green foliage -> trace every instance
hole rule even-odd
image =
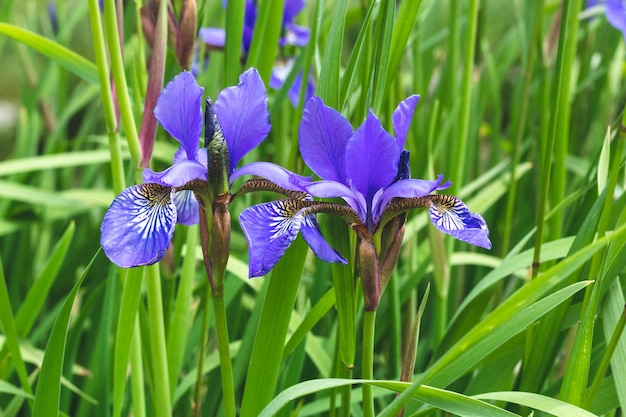
[[[140,14],[136,2],[64,1],[53,2],[56,24],[46,8],[8,0],[0,12],[0,249],[0,416],[172,416],[320,416],[378,415],[433,416],[617,416],[626,413],[626,340],[623,336],[626,263],[626,228],[624,39],[598,9],[582,12],[585,1],[328,0],[308,2],[295,23],[312,29],[307,47],[278,46],[284,1],[258,0],[258,26],[247,58],[240,53],[246,1],[198,1],[194,9],[200,26],[226,27],[225,51],[199,47],[200,61],[208,54],[210,64],[196,78],[213,100],[222,88],[235,84],[243,67],[257,66],[266,84],[277,57],[296,57],[288,84],[303,70],[315,79],[316,93],[358,127],[371,107],[388,130],[396,104],[411,94],[421,94],[407,141],[413,178],[430,178],[441,172],[454,183],[453,192],[487,220],[494,248],[489,252],[456,242],[432,228],[425,212],[409,213],[399,259],[376,314],[364,316],[353,232],[343,221],[320,215],[323,232],[350,263],[327,265],[312,255],[300,238],[267,277],[247,279],[247,245],[236,220],[241,210],[275,196],[248,193],[229,206],[232,220],[231,251],[221,299],[210,295],[197,227],[178,226],[170,249],[159,265],[122,271],[98,254],[100,223],[109,204],[120,190],[141,180],[139,137],[147,114],[148,68],[153,49],[149,13]],[[304,103],[291,107],[287,88],[268,89],[272,132],[248,160],[273,161],[304,175],[310,174],[298,154],[298,129]],[[176,59],[175,26],[183,2],[172,2],[169,31],[160,26],[159,47],[165,48],[164,84],[181,71]],[[176,146],[166,132],[158,127],[152,169],[161,170],[170,164]],[[221,382],[225,373],[232,379],[232,388]]]

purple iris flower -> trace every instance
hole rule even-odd
[[[208,169],[207,148],[199,148],[203,122],[202,107],[202,87],[198,86],[192,74],[185,71],[175,77],[162,91],[155,108],[155,117],[169,134],[182,145],[174,156],[174,165],[162,172],[156,172],[145,168],[143,175],[144,183],[127,188],[115,198],[104,217],[101,227],[101,244],[108,258],[120,267],[130,267],[153,264],[161,259],[169,246],[177,222],[187,225],[199,223],[199,208],[196,196],[210,192],[207,182]],[[262,142],[270,131],[269,115],[265,86],[256,69],[252,68],[242,74],[238,85],[224,89],[218,96],[214,106],[207,98],[207,112],[214,116],[228,149],[230,183],[241,174],[237,173],[236,166],[243,156]],[[259,169],[275,182],[298,178],[286,174],[287,170],[277,167],[266,168],[263,164],[252,164],[243,168],[243,173],[257,174]],[[205,129],[206,140],[212,140],[212,133]]]
[[[626,41],[626,0],[586,0],[586,7],[587,9],[604,4],[606,17],[611,25],[622,32],[622,33]]]
[[[279,39],[279,46],[285,46],[290,45],[304,47],[308,43],[310,36],[310,30],[305,27],[299,26],[294,23],[295,18],[305,6],[304,0],[285,0],[282,25],[282,35]],[[246,6],[244,20],[244,28],[242,46],[242,53],[245,58],[249,53],[258,12],[255,0],[246,0]],[[273,67],[270,83],[270,87],[274,89],[280,89],[285,82],[295,62],[293,58],[279,59]],[[225,30],[220,28],[201,28],[198,35],[201,40],[211,48],[223,49],[225,45]],[[298,100],[303,76],[301,72],[294,81],[289,91],[289,98],[294,107],[298,105]],[[305,103],[313,94],[314,86],[311,77],[308,77],[305,98]],[[226,7],[227,0],[222,3]]]
[[[412,118],[419,96],[413,95],[401,102],[392,114],[392,121],[395,137],[383,129],[380,121],[371,110],[361,126],[355,132],[347,120],[337,111],[325,105],[319,96],[307,101],[300,127],[300,151],[305,162],[322,180],[301,184],[303,190],[315,197],[327,198],[340,197],[349,205],[342,210],[331,203],[321,203],[316,207],[312,204],[298,204],[285,200],[257,205],[243,211],[239,219],[250,247],[250,265],[261,265],[266,266],[250,273],[263,274],[280,258],[302,227],[302,217],[315,211],[343,215],[355,230],[359,227],[365,230],[370,236],[380,230],[386,214],[396,206],[398,201],[408,203],[413,207],[428,207],[432,222],[439,230],[463,241],[486,248],[492,248],[486,223],[480,215],[470,212],[466,205],[455,196],[429,195],[434,191],[447,188],[451,183],[444,183],[442,174],[435,180],[408,179],[408,154],[403,149]]]

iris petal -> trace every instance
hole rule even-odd
[[[605,5],[606,9],[606,15],[607,19],[611,25],[620,30],[626,39],[626,2],[622,0],[607,0]]]
[[[339,112],[323,103],[322,99],[316,96],[312,98],[306,103],[299,131],[299,138],[301,154],[307,165],[322,179],[336,181],[346,184],[346,149],[348,142],[352,136],[353,130],[350,124]]]
[[[314,215],[306,215],[301,226],[301,231],[305,240],[317,257],[327,262],[337,263],[338,262],[345,264],[347,263],[345,258],[331,247],[321,234],[319,225]]]
[[[225,30],[218,28],[201,28],[198,33],[198,36],[203,42],[212,47],[219,48],[223,48],[225,44]]]
[[[238,85],[224,89],[219,95],[214,107],[215,112],[220,123],[229,152],[231,170],[231,174],[240,159],[264,140],[271,128],[269,121],[269,113],[265,86],[256,69],[252,67],[240,76]]]
[[[418,95],[412,95],[399,103],[392,116],[392,122],[397,143],[400,149],[403,149],[415,108],[419,100],[420,96]]]
[[[183,190],[175,193],[173,197],[173,201],[177,210],[177,223],[183,224],[188,226],[198,224],[199,220],[199,205],[192,190]]]
[[[284,38],[279,39],[279,46],[294,45],[300,47],[306,46],[309,40],[310,36],[310,32],[309,28],[303,27],[290,23],[285,26],[285,30],[286,34]]]
[[[142,184],[130,187],[123,191],[112,203],[104,217],[101,227],[101,244],[107,257],[118,266],[125,268],[152,264],[161,259],[170,244],[177,218],[177,210],[171,198],[171,188],[155,184]]]
[[[154,113],[156,118],[167,131],[177,140],[181,143],[187,154],[187,159],[196,161],[198,152],[202,125],[202,116],[201,101],[203,90],[196,82],[194,77],[190,72],[184,71],[168,83],[158,98]]]
[[[431,220],[437,229],[458,239],[465,242],[491,250],[492,245],[489,239],[489,232],[485,220],[478,214],[470,212],[466,205],[458,198],[451,196],[440,196],[444,198],[433,201],[429,209]]]
[[[281,200],[254,206],[243,211],[240,216],[240,223],[249,247],[249,277],[255,277],[264,275],[271,270],[295,239],[301,227],[304,218],[302,210],[298,211],[293,205],[293,200]]]
[[[407,198],[417,198],[425,196],[437,190],[441,190],[450,186],[450,182],[442,183],[444,176],[440,174],[436,180],[407,179],[398,181],[389,186],[381,193],[376,195],[373,200],[373,204],[374,220],[378,219],[391,199],[396,197]]]
[[[207,167],[198,162],[189,160],[177,163],[164,171],[160,172],[156,172],[149,169],[148,168],[144,169],[142,177],[145,183],[155,183],[167,186],[179,187],[195,179],[207,180]]]
[[[311,177],[307,177],[296,174],[278,165],[266,162],[256,162],[244,166],[234,172],[231,176],[231,183],[238,178],[244,175],[255,175],[269,180],[273,182],[277,185],[288,190],[301,191],[305,191],[305,185],[310,183]]]
[[[365,121],[355,132],[346,149],[346,170],[354,188],[365,196],[366,201],[371,202],[377,191],[391,184],[397,173],[401,150],[391,135],[383,129],[381,123],[374,114],[370,111]]]

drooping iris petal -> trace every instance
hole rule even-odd
[[[197,84],[193,75],[189,72],[183,71],[165,86],[158,99],[154,112],[156,118],[161,124],[174,138],[180,142],[187,154],[187,159],[192,160],[197,159],[202,125],[202,117],[201,100],[203,89]]]
[[[191,160],[179,162],[162,172],[155,172],[147,168],[143,172],[143,181],[146,183],[155,183],[167,186],[179,187],[195,179],[207,180],[207,167],[196,161]]]
[[[201,28],[198,33],[198,36],[203,42],[212,47],[219,48],[223,48],[225,44],[225,30],[218,28]]]
[[[346,149],[346,167],[348,175],[354,188],[364,195],[366,201],[371,202],[377,191],[390,185],[396,176],[401,149],[397,146],[396,142],[390,134],[383,129],[381,124],[374,114],[370,111],[365,121],[355,132]]]
[[[465,242],[491,250],[492,245],[489,239],[489,232],[486,223],[482,217],[478,214],[470,212],[466,205],[458,198],[451,196],[440,196],[440,199],[434,199],[429,209],[431,220],[437,229],[458,239]]]
[[[319,225],[314,215],[306,215],[301,226],[301,231],[304,239],[317,257],[327,262],[337,263],[339,262],[345,264],[347,263],[346,259],[331,247],[321,234]]]
[[[452,184],[448,181],[442,184],[444,176],[440,174],[436,180],[431,180],[409,179],[397,181],[385,189],[374,197],[373,206],[374,219],[378,219],[391,199],[396,197],[407,198],[417,198],[425,196],[437,190],[441,190],[447,188]]]
[[[622,0],[606,0],[605,6],[606,8],[606,17],[610,24],[616,28],[621,31],[626,40],[626,1]]]
[[[304,216],[302,210],[297,210],[293,205],[293,200],[281,200],[257,205],[244,210],[239,217],[241,227],[249,246],[249,277],[255,277],[264,275],[276,264],[296,237],[301,227]]]
[[[199,205],[192,190],[181,190],[173,194],[173,201],[177,210],[177,223],[183,224],[188,226],[198,224],[199,220]]]
[[[310,183],[311,177],[302,176],[294,173],[276,164],[265,162],[256,162],[244,166],[233,173],[230,179],[232,184],[234,180],[244,175],[255,175],[269,180],[281,187],[289,190],[300,191],[305,191],[305,186]]]
[[[301,154],[307,165],[322,179],[336,181],[346,184],[346,149],[348,142],[352,136],[353,130],[350,124],[340,113],[324,104],[321,98],[313,97],[306,103],[299,129],[299,138]]]
[[[118,266],[126,268],[152,264],[161,259],[170,244],[177,218],[177,212],[176,207],[171,198],[171,188],[155,184],[142,184],[127,188],[115,198],[105,215],[101,227],[101,244],[107,257]]]
[[[214,110],[220,123],[229,152],[231,174],[240,159],[264,140],[271,128],[269,121],[269,112],[267,104],[267,95],[264,84],[255,68],[250,68],[241,75],[237,86],[227,88],[220,93],[214,106]]]
[[[398,104],[392,115],[392,122],[397,143],[399,148],[403,149],[414,112],[416,106],[420,97],[419,95],[412,95]]]

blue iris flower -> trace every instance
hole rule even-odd
[[[310,37],[310,29],[294,24],[295,16],[300,13],[305,5],[304,0],[285,0],[282,24],[281,36],[279,40],[279,47],[290,45],[300,47],[306,46]],[[255,0],[246,0],[242,46],[243,57],[247,57],[251,46],[253,34],[257,19],[257,6]],[[274,89],[280,89],[284,84],[293,66],[295,59],[291,57],[277,60],[273,68],[270,83],[270,87]],[[225,44],[225,30],[220,28],[200,28],[198,36],[209,48],[223,49]],[[293,106],[297,106],[302,82],[304,77],[301,71],[297,76],[289,90],[288,96]],[[313,95],[314,89],[313,82],[310,75],[307,80],[307,87],[305,91],[305,102]],[[222,3],[226,7],[227,0]]]
[[[314,97],[306,103],[300,127],[300,151],[305,162],[321,180],[313,182],[300,182],[301,189],[312,196],[324,198],[340,197],[348,204],[341,209],[330,203],[299,203],[293,200],[283,200],[256,205],[243,211],[240,216],[240,222],[249,245],[251,276],[263,275],[271,269],[283,254],[305,224],[302,219],[314,212],[338,214],[347,219],[353,228],[361,227],[371,235],[379,230],[386,211],[393,208],[395,203],[402,200],[416,207],[428,207],[431,220],[437,229],[458,239],[485,248],[491,248],[488,229],[484,219],[478,214],[472,213],[462,201],[453,196],[429,195],[434,191],[447,188],[451,183],[444,183],[442,174],[435,180],[408,179],[408,152],[402,151],[419,96],[414,95],[401,102],[392,114],[392,121],[395,137],[386,131],[371,110],[365,121],[354,131],[349,123],[340,113],[324,104],[321,98]]]
[[[612,26],[621,31],[626,41],[626,0],[587,0],[586,5],[587,9],[604,4],[606,18]]]
[[[174,165],[162,172],[156,172],[146,168],[143,173],[144,183],[127,188],[115,198],[105,215],[101,227],[101,244],[108,258],[120,267],[130,267],[153,264],[161,259],[169,246],[176,223],[188,225],[199,223],[199,208],[196,194],[209,193],[207,178],[208,169],[207,148],[199,148],[203,122],[202,105],[203,88],[199,86],[190,72],[182,72],[167,84],[158,99],[154,115],[166,131],[181,145],[174,157]],[[214,105],[207,99],[207,111],[214,115],[227,146],[230,165],[230,183],[245,173],[256,175],[262,173],[276,183],[286,184],[299,178],[275,165],[263,163],[249,164],[240,171],[235,168],[242,157],[262,142],[270,131],[269,115],[266,89],[256,69],[252,68],[242,74],[238,85],[224,89],[218,96]]]

